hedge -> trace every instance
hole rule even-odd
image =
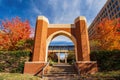
[[[0,72],[9,72],[22,73],[24,68],[24,64],[25,62],[30,60],[32,53],[31,55],[30,51],[0,51]],[[114,50],[112,51],[95,51],[91,52],[90,57],[92,61],[97,61],[98,65],[99,71],[109,71],[116,70],[120,70],[120,51],[118,50]]]
[[[120,50],[114,50],[112,51],[95,51],[91,52],[90,57],[92,61],[97,61],[98,67],[100,72],[101,71],[109,71],[116,70],[120,70]]]
[[[25,62],[30,60],[31,53],[29,52],[31,51],[0,51],[0,72],[7,72],[18,73],[22,73],[24,68],[24,64]]]

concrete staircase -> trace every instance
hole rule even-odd
[[[49,72],[48,70],[47,74],[44,75],[44,80],[79,80],[78,77],[79,77],[76,70],[75,69],[73,65],[65,64],[58,64],[51,66]]]

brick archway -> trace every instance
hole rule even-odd
[[[77,56],[76,52],[77,54],[77,43],[75,37],[71,34],[65,31],[61,30],[59,31],[53,32],[53,34],[49,35],[47,39],[47,43],[46,52],[46,57],[45,61],[47,62],[48,52],[48,47],[52,39],[56,37],[56,36],[63,35],[67,37],[74,43],[75,49],[75,53],[76,61],[78,61]]]
[[[66,36],[70,38],[74,43],[76,51],[76,66],[78,70],[79,68],[82,72],[80,73],[89,73],[97,71],[97,66],[96,62],[90,61],[90,54],[89,56],[90,52],[89,44],[88,33],[87,29],[86,18],[83,16],[81,16],[75,19],[74,24],[49,24],[49,22],[47,18],[43,16],[38,16],[36,24],[35,36],[34,40],[35,40],[34,44],[33,57],[32,62],[26,62],[24,68],[24,73],[33,74],[35,74],[46,65],[47,61],[47,55],[48,45],[52,39],[56,36],[61,34]]]

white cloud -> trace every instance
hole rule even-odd
[[[52,6],[53,10],[52,14],[53,13],[54,14],[53,23],[74,23],[75,18],[79,16],[83,16],[82,15],[86,16],[87,20],[88,27],[90,25],[92,21],[96,16],[100,10],[106,2],[108,0],[49,0],[48,3]],[[53,41],[62,41],[60,40],[71,41],[63,37],[59,36],[60,37],[56,37]]]
[[[53,23],[74,23],[75,18],[79,17],[77,16],[82,16],[82,15],[86,16],[88,22],[88,26],[90,25],[92,21],[103,6],[107,0],[99,0],[101,1],[95,0],[49,0],[48,3],[49,4],[52,6],[53,12],[52,12],[54,15],[53,19]]]
[[[17,0],[21,3],[22,3],[23,0]]]
[[[38,6],[35,4],[33,0],[31,0],[31,5],[32,9],[31,12],[35,13],[33,14],[41,15],[42,13]]]
[[[99,0],[101,1],[95,0],[86,0],[86,3],[88,7],[87,15],[90,15],[86,17],[88,17],[87,21],[88,19],[88,27],[97,15],[106,2],[108,0]]]
[[[66,23],[64,24],[70,23],[74,23],[75,18],[77,18],[79,16],[86,16],[88,24],[88,26],[90,25],[92,21],[96,16],[107,0],[99,0],[101,1],[97,0],[48,0],[48,4],[45,5],[50,5],[50,6],[52,10],[49,11],[53,11],[49,13],[53,14],[52,19],[52,20],[54,24],[58,23],[62,24],[60,23]],[[40,9],[38,7],[33,1],[32,4],[32,10],[30,10],[38,15],[41,15],[42,13]],[[64,39],[66,41],[71,41],[69,40],[64,37],[59,36],[59,37],[54,39],[53,41],[60,41]]]
[[[53,10],[52,14],[53,13],[54,14],[53,23],[73,23],[75,18],[79,16],[80,14],[80,6],[79,8],[80,4],[80,0],[70,0],[72,1],[68,0],[49,0],[49,2],[48,3],[52,6]]]

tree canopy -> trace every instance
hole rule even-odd
[[[0,49],[11,50],[16,49],[16,47],[19,43],[20,45],[20,42],[24,42],[26,40],[30,38],[31,30],[30,24],[28,20],[22,21],[23,20],[19,20],[21,19],[17,17],[15,18],[14,18],[11,20],[3,20],[1,21],[0,30],[1,28],[0,33]]]
[[[93,41],[97,42],[96,46],[99,46],[99,49],[102,50],[109,50],[120,49],[120,18],[116,19],[111,19],[113,20],[105,18],[96,26],[97,35],[96,33],[95,36],[93,36],[91,41]]]

